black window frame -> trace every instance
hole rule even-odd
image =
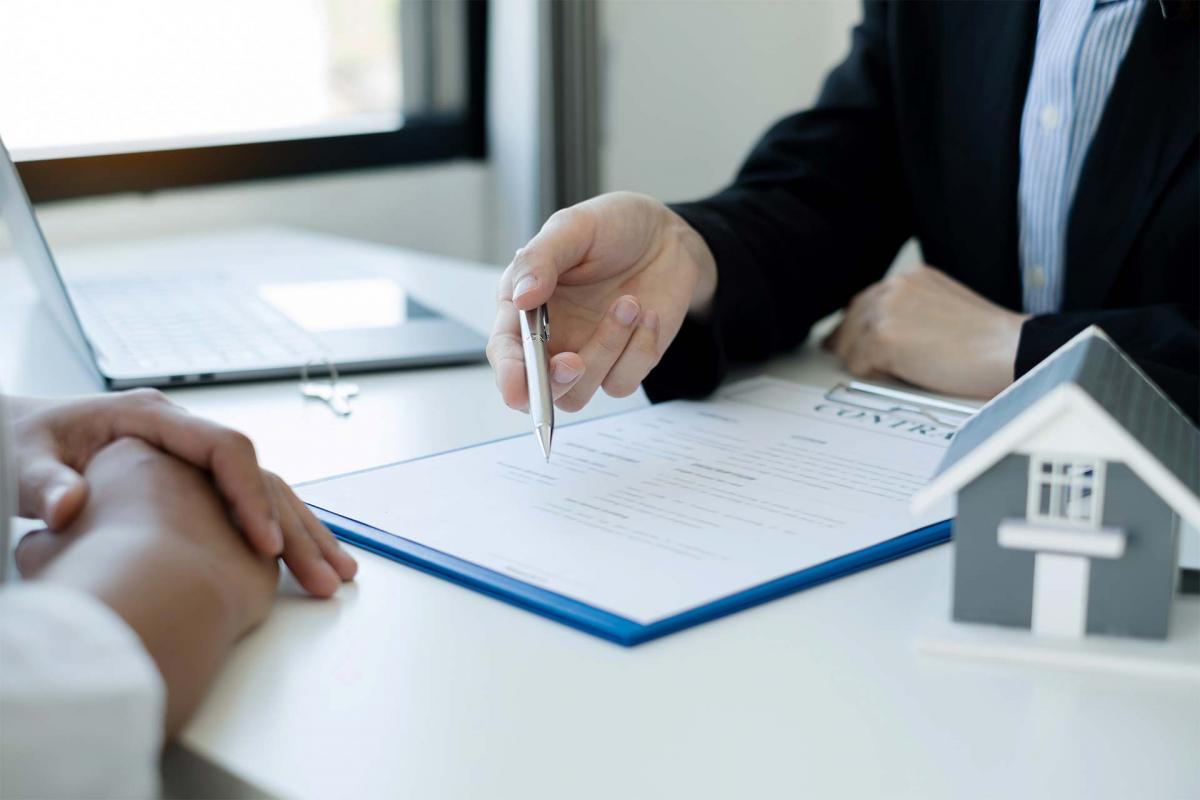
[[[488,0],[466,0],[467,78],[465,110],[461,113],[419,115],[394,131],[137,152],[21,161],[16,166],[32,202],[56,201],[125,192],[149,192],[166,189],[436,161],[459,158],[478,159],[486,158],[485,97]]]

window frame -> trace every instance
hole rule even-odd
[[[422,115],[406,118],[403,126],[393,131],[112,154],[21,161],[16,166],[32,202],[65,200],[124,192],[149,192],[157,190],[396,165],[426,163],[457,158],[478,159],[486,158],[485,99],[488,0],[466,0],[466,101],[463,113]]]
[[[1099,457],[1064,454],[1031,454],[1029,463],[1026,514],[1027,521],[1095,530],[1102,526],[1105,482],[1105,461]],[[1071,500],[1083,495],[1085,489],[1091,491],[1087,514],[1071,513]],[[1042,488],[1049,488],[1047,510],[1042,509]],[[1091,475],[1083,474],[1090,469]]]

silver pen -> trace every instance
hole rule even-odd
[[[554,405],[550,382],[550,357],[548,347],[550,331],[548,309],[544,305],[528,311],[519,311],[521,333],[529,399],[529,408],[535,436],[545,460],[549,460],[554,423]]]

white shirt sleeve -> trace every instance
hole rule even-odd
[[[108,797],[137,798],[157,796],[166,691],[160,673],[134,631],[113,611],[89,595],[51,583],[10,584],[0,589],[0,797]]]

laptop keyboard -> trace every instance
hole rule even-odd
[[[133,364],[151,373],[172,374],[217,372],[272,366],[300,366],[309,360],[320,359],[323,349],[319,341],[234,280],[217,276],[141,277],[72,283],[72,296],[88,334],[99,351],[111,359]]]

